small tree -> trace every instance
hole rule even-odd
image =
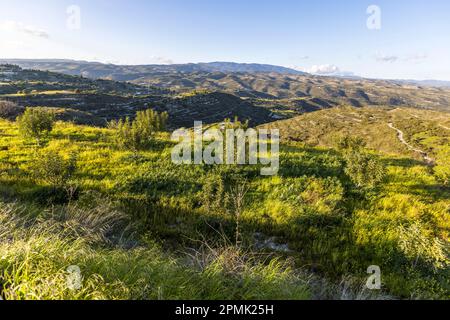
[[[249,127],[249,120],[244,121],[246,122],[242,122],[238,119],[237,115],[234,120],[235,121],[231,121],[231,119],[225,119],[223,127],[224,127],[224,130],[229,129],[237,130],[240,129],[247,130]]]
[[[19,128],[20,133],[26,138],[32,138],[36,139],[38,145],[40,145],[41,139],[45,137],[52,131],[54,124],[54,115],[50,112],[42,109],[36,108],[27,108],[23,114],[17,118],[17,121]]]
[[[137,128],[130,119],[128,116],[125,120],[121,120],[117,123],[116,136],[115,138],[118,145],[123,148],[136,151],[143,145],[142,136]]]
[[[366,143],[365,142],[362,138],[358,137],[344,136],[340,136],[336,138],[336,143],[337,149],[345,153],[351,151],[357,151],[362,149],[366,147]]]
[[[374,188],[378,183],[382,182],[385,176],[385,167],[378,158],[371,154],[365,151],[352,151],[345,156],[346,163],[345,172],[356,186],[362,188],[360,187]]]
[[[136,118],[134,122],[137,128],[142,132],[143,136],[148,137],[152,137],[155,132],[160,132],[166,130],[166,126],[168,118],[167,112],[159,113],[151,109],[146,110],[138,112]]]
[[[386,172],[386,168],[378,158],[374,155],[369,153],[365,147],[367,145],[362,138],[346,136],[344,137],[340,137],[337,142],[337,147],[343,154],[345,162],[345,172],[347,175],[356,186],[360,188],[372,188],[384,180]]]
[[[71,179],[76,171],[77,165],[77,159],[76,154],[72,154],[67,158],[65,158],[57,152],[52,150],[37,153],[30,168],[33,178],[41,181],[55,188],[64,188],[69,185]]]
[[[71,153],[68,157],[64,157],[57,152],[52,150],[37,153],[30,166],[31,176],[35,181],[42,182],[51,187],[41,195],[41,200],[45,200],[46,203],[50,203],[63,201],[64,203],[73,199],[77,193],[78,187],[73,178],[77,168],[77,157],[75,153]]]
[[[124,120],[114,121],[110,122],[109,127],[116,130],[115,140],[118,145],[123,148],[135,151],[146,147],[153,141],[155,133],[165,130],[168,118],[168,114],[166,112],[160,113],[150,109],[144,111],[138,112],[135,120],[131,121],[129,117]]]

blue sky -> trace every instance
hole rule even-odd
[[[249,62],[275,64],[323,74],[350,73],[367,77],[385,78],[432,79],[450,80],[450,0],[346,0],[342,1],[328,0],[303,1],[299,0],[131,0],[0,0],[0,58],[67,58],[126,64],[175,63],[221,61]],[[371,5],[377,5],[381,11],[380,21],[382,29],[374,30],[367,27],[368,14],[367,8]],[[73,4],[80,8],[80,28],[68,28],[67,21],[75,15],[67,13],[67,8]]]

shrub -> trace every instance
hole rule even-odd
[[[383,181],[386,173],[386,168],[376,156],[369,153],[365,148],[365,144],[364,140],[358,137],[351,137],[347,136],[339,138],[337,143],[337,147],[343,154],[345,162],[345,173],[357,187],[373,188],[378,184]]]
[[[338,150],[346,152],[347,151],[354,151],[363,149],[366,145],[366,144],[362,138],[358,137],[343,136],[339,136],[335,138],[335,144]]]
[[[52,131],[54,124],[54,114],[50,112],[43,109],[35,108],[27,108],[23,114],[17,118],[17,122],[19,127],[19,130],[23,137],[28,138],[35,138],[39,146],[41,139],[45,137]]]
[[[168,116],[167,112],[159,113],[150,109],[144,111],[138,112],[135,120],[131,121],[128,116],[125,120],[113,121],[109,123],[109,127],[116,130],[115,140],[118,145],[123,148],[135,151],[149,146],[153,140],[156,132],[164,131],[166,127]]]
[[[201,197],[201,201],[206,212],[213,214],[223,214],[227,212],[230,206],[230,196],[226,187],[224,179],[219,175],[213,175],[206,180],[202,190]]]
[[[30,167],[33,177],[37,180],[39,180],[55,188],[68,186],[72,177],[76,170],[76,163],[77,159],[75,154],[71,154],[67,160],[57,152],[52,150],[49,150],[38,153],[35,158]]]
[[[433,237],[426,233],[424,226],[422,226],[420,222],[415,222],[408,227],[401,226],[399,230],[400,247],[405,256],[411,261],[413,261],[412,266],[414,269],[420,263],[424,264],[426,267],[430,267],[435,270],[447,268],[449,264],[449,256],[444,243],[438,238]]]
[[[231,121],[231,119],[225,119],[223,126],[225,130],[227,129],[231,129],[236,130],[241,129],[245,130],[249,128],[249,122],[247,119],[245,122],[241,122],[238,118],[239,117],[235,117],[234,121]]]
[[[0,118],[3,118],[12,120],[16,118],[17,116],[23,112],[24,108],[17,105],[16,103],[8,101],[0,101]]]
[[[368,153],[364,151],[355,151],[348,153],[345,157],[346,163],[345,172],[357,187],[363,187],[372,188],[381,182],[382,182],[385,176],[386,172],[385,166],[382,163],[377,157]]]

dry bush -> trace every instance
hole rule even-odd
[[[19,106],[15,103],[10,101],[6,101],[0,100],[0,118],[8,119],[9,120],[13,120],[18,116],[23,113],[25,109],[23,107]]]

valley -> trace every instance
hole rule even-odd
[[[17,61],[21,66],[6,64],[0,66],[0,267],[0,296],[4,299],[98,299],[165,300],[193,299],[296,300],[321,299],[448,299],[450,295],[449,231],[450,227],[450,89],[382,80],[321,77],[266,65],[212,64],[157,66],[119,66],[63,61]],[[175,165],[170,155],[175,144],[170,137],[175,128],[192,128],[194,121],[203,121],[206,127],[278,129],[281,136],[279,173],[275,176],[260,176],[261,165]],[[368,266],[380,266],[383,282],[381,290],[369,290],[366,286]],[[82,270],[83,284],[79,290],[67,290],[67,267],[74,265]],[[32,123],[39,120],[39,132]]]

